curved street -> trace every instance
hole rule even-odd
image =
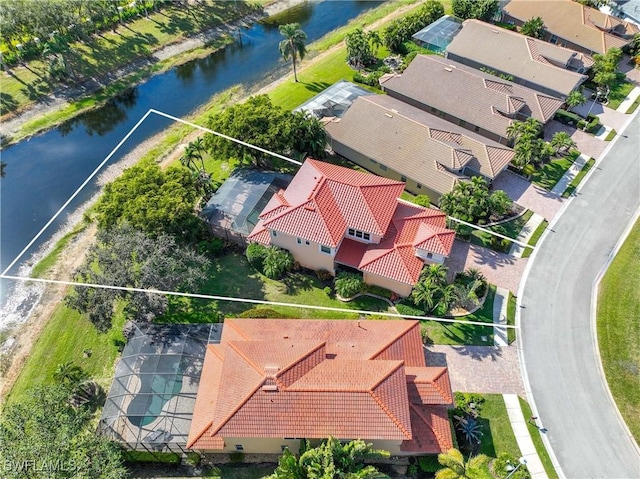
[[[590,316],[592,284],[640,204],[640,115],[637,114],[607,154],[555,224],[538,250],[525,284],[521,300],[522,351],[530,386],[539,414],[538,425],[547,429],[546,433],[564,474],[567,478],[640,478],[640,454],[618,418],[602,376]]]

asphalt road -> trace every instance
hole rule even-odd
[[[592,284],[640,204],[640,114],[633,121],[614,145],[550,231],[537,253],[524,287],[521,300],[522,344],[526,369],[539,417],[566,478],[640,478],[640,455],[623,427],[611,402],[598,365],[599,360],[591,325],[590,313]]]

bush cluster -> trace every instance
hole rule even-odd
[[[272,309],[268,308],[255,307],[250,309],[243,312],[238,315],[239,318],[262,318],[285,319],[289,319],[290,316],[279,312]]]
[[[246,256],[248,261],[253,268],[262,273],[264,260],[267,254],[267,248],[260,244],[256,243],[252,243],[247,246],[246,252]]]
[[[350,298],[362,292],[365,284],[361,275],[356,273],[342,272],[336,276],[335,285],[336,292],[343,298]]]
[[[432,23],[444,15],[444,7],[438,0],[427,0],[423,6],[417,11],[402,18],[393,21],[390,25],[385,28],[383,36],[383,43],[390,51],[398,53],[404,53],[403,48],[403,43],[411,39],[412,35],[423,28]]]

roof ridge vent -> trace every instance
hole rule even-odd
[[[450,72],[454,71],[451,69],[453,68],[448,67],[445,67],[444,70]]]
[[[391,113],[385,112],[385,116],[390,117],[388,118],[393,118],[393,115]]]

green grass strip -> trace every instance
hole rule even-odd
[[[640,222],[637,222],[632,231],[610,266],[600,285],[597,316],[597,332],[602,364],[609,387],[620,412],[636,441],[640,441],[640,320],[640,247]]]
[[[549,224],[547,220],[543,220],[541,224],[535,230],[530,239],[528,245],[535,246]],[[522,258],[526,258],[530,257],[533,252],[533,248],[525,248],[522,255]]]
[[[507,325],[515,326],[515,321],[517,302],[517,297],[510,292],[509,293],[507,308]],[[512,344],[516,339],[516,328],[507,328],[508,344]]]
[[[584,177],[593,166],[595,163],[595,159],[591,158],[587,162],[583,168],[576,176],[569,185],[562,195],[563,198],[567,198],[572,195]]]
[[[538,427],[527,420],[527,426],[533,442],[547,475],[551,479],[557,479],[558,477],[552,462],[542,440],[540,431],[539,431]],[[527,419],[533,416],[531,409],[527,401],[521,398],[519,398],[521,408],[525,419]]]
[[[640,104],[640,97],[638,97],[629,108],[626,112],[626,114],[630,114],[634,112],[638,107]]]
[[[605,141],[610,141],[614,139],[617,133],[615,129],[612,129],[608,134],[605,139]]]

